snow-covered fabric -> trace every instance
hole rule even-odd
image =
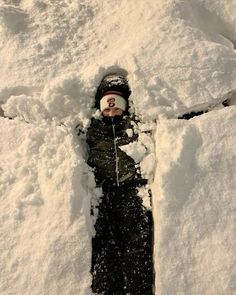
[[[87,139],[86,139],[88,146],[88,164],[94,169],[94,173],[98,184],[106,182],[107,183],[121,185],[125,183],[138,183],[142,182],[138,164],[136,165],[134,160],[120,148],[123,146],[137,141],[138,135],[133,133],[133,136],[129,137],[126,132],[126,130],[132,128],[132,124],[136,124],[129,116],[115,116],[114,118],[110,117],[105,117],[98,119],[93,118],[91,121],[91,125],[88,130],[86,135]],[[145,180],[144,183],[148,181]]]
[[[111,91],[118,92],[117,94],[122,96],[124,100],[128,103],[128,99],[131,93],[127,78],[126,79],[125,75],[111,74],[109,73],[103,77],[99,85],[98,86],[95,97],[95,107],[99,108],[99,104],[104,95],[111,92]]]
[[[109,294],[152,295],[153,273],[152,248],[152,219],[151,212],[144,207],[141,200],[138,195],[138,188],[130,183],[120,187],[104,185],[103,187],[103,196],[99,208],[99,215],[95,225],[96,235],[93,240],[92,257],[92,272],[93,276],[92,283],[92,289],[95,294]]]

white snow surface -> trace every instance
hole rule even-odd
[[[156,290],[160,294],[235,294],[235,268],[236,262],[235,251],[236,241],[235,220],[236,204],[235,200],[236,194],[236,183],[235,164],[236,154],[235,147],[236,127],[235,123],[236,115],[236,107],[216,111],[197,117],[189,122],[177,120],[171,120],[158,124],[156,135],[159,145],[156,152],[158,164],[153,189],[155,200],[153,204],[153,212],[158,221],[155,225]]]
[[[38,294],[91,294],[90,284],[91,240],[93,233],[93,221],[90,216],[90,203],[94,204],[100,192],[95,186],[93,174],[85,162],[87,156],[83,133],[77,138],[75,128],[78,123],[83,131],[88,127],[93,113],[94,95],[101,78],[107,73],[116,72],[127,75],[132,91],[130,99],[131,108],[142,120],[139,129],[145,132],[152,130],[153,137],[142,134],[139,143],[145,149],[126,148],[128,154],[141,161],[141,171],[152,183],[152,198],[155,238],[154,253],[156,294],[166,295],[179,294],[219,294],[230,295],[236,293],[236,263],[235,259],[236,237],[235,223],[236,159],[235,149],[236,135],[236,93],[236,2],[232,0],[137,0],[109,0],[105,1],[89,0],[1,0],[0,5],[0,103],[1,107],[0,130],[1,135],[0,152],[0,180],[1,212],[0,247],[1,251],[0,270],[0,293],[4,295]],[[185,113],[209,109],[208,113],[189,120],[176,120]],[[227,99],[230,106],[224,109],[221,103]]]
[[[92,229],[90,215],[90,199],[89,188],[84,183],[90,184],[92,192],[93,179],[88,179],[87,166],[83,159],[81,147],[78,142],[65,127],[44,125],[36,126],[15,120],[0,118],[0,134],[4,141],[1,145],[0,167],[1,171],[0,179],[1,201],[1,237],[0,241],[1,255],[1,275],[0,294],[89,294],[89,278]]]

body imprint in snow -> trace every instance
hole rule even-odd
[[[97,184],[102,188],[103,194],[101,201],[98,207],[98,215],[95,226],[96,233],[92,243],[92,289],[95,294],[133,294],[135,295],[152,294],[153,273],[152,258],[152,218],[151,211],[147,210],[142,204],[142,200],[138,195],[138,190],[147,184],[147,180],[142,177],[137,163],[120,148],[120,147],[138,140],[138,134],[134,132],[127,132],[127,130],[133,130],[136,123],[132,118],[128,110],[129,105],[128,99],[131,92],[126,77],[111,74],[106,76],[101,82],[98,88],[95,100],[95,107],[100,110],[101,114],[100,118],[92,118],[91,125],[87,133],[87,141],[89,148],[89,153],[88,164],[93,167]]]

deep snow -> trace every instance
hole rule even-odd
[[[235,124],[236,58],[236,4],[234,0],[162,0],[158,1],[146,0],[110,0],[106,1],[88,0],[73,1],[69,0],[5,0],[0,3],[0,83],[1,125],[0,161],[1,231],[0,293],[5,295],[20,294],[91,294],[90,283],[91,238],[93,234],[93,220],[90,216],[90,204],[96,203],[101,193],[95,186],[93,175],[86,163],[86,150],[83,131],[77,138],[75,128],[79,124],[82,131],[88,127],[92,115],[95,90],[103,75],[112,71],[127,74],[132,91],[131,99],[132,109],[142,120],[139,131],[152,130],[153,137],[143,133],[137,146],[122,147],[137,160],[142,160],[141,167],[143,174],[149,177],[153,195],[153,214],[155,222],[155,244],[156,294],[232,294],[236,292],[235,279],[236,273],[234,249],[236,245],[235,228],[236,155],[234,146],[236,134]],[[176,119],[187,112],[209,110],[209,112],[188,121]],[[222,104],[227,98],[231,106],[224,108]],[[145,204],[145,193],[140,192]]]
[[[159,144],[157,148],[157,166],[156,176],[153,186],[153,190],[155,197],[153,214],[157,217],[155,242],[156,273],[156,288],[160,294],[235,294],[235,288],[235,209],[236,176],[235,171],[235,143],[236,129],[235,122],[236,116],[235,107],[216,111],[194,118],[189,122],[178,120],[169,120],[165,122],[160,122],[157,127],[156,139]]]

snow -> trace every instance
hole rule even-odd
[[[90,203],[96,204],[101,192],[96,188],[92,172],[86,164],[86,147],[83,133],[89,125],[93,111],[95,89],[104,75],[113,71],[127,75],[132,92],[130,99],[131,109],[143,120],[138,129],[142,131],[138,145],[143,148],[126,147],[127,153],[141,161],[141,172],[148,178],[152,188],[155,229],[155,244],[156,294],[233,294],[236,290],[235,282],[236,268],[234,251],[236,242],[235,231],[235,144],[236,51],[236,3],[232,0],[191,0],[131,1],[61,0],[57,1],[43,0],[3,0],[0,4],[0,76],[1,133],[0,154],[1,238],[0,293],[5,295],[16,294],[90,294],[91,277],[90,272],[92,226],[94,221],[90,216]],[[206,110],[210,112],[187,121],[178,119],[182,114]],[[221,103],[226,99],[230,106],[224,109]],[[75,128],[78,124],[81,134],[77,138]],[[147,204],[147,193],[140,192]]]
[[[143,145],[139,142],[132,142],[134,143],[129,143],[131,144],[121,146],[120,149],[126,153],[129,156],[134,159],[136,163],[138,163],[142,160],[146,153],[146,150],[144,145]]]
[[[1,119],[0,130],[1,136],[4,140],[1,149],[0,165],[1,169],[0,187],[1,195],[1,294],[18,294],[22,293],[29,294],[85,294],[89,292],[91,280],[89,279],[92,225],[89,217],[90,211],[90,197],[94,187],[94,180],[89,178],[89,172],[85,163],[81,145],[66,127],[42,125],[36,126],[15,120]],[[88,183],[89,187],[84,186],[83,183]]]
[[[155,249],[156,271],[156,289],[162,294],[235,294],[235,288],[235,215],[236,206],[235,201],[236,184],[235,169],[235,162],[236,154],[234,146],[236,133],[235,123],[236,113],[236,108],[232,107],[209,113],[193,119],[189,122],[177,120],[172,120],[160,123],[157,127],[156,137],[160,144],[156,152],[158,164],[152,193],[157,197],[153,205],[154,215],[158,216],[158,224],[155,229]]]

